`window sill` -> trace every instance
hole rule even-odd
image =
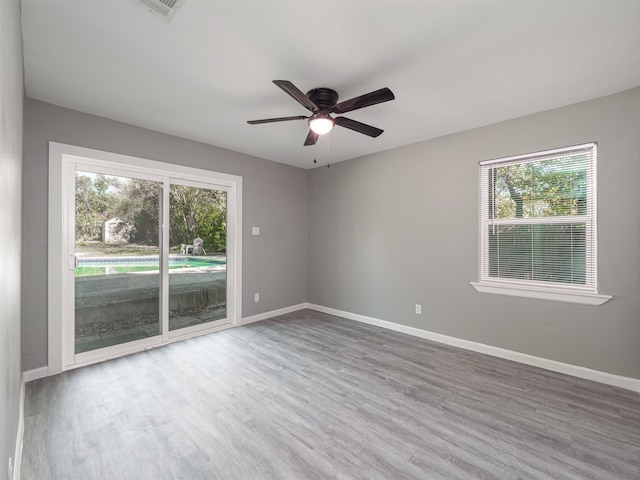
[[[587,305],[598,306],[603,304],[612,298],[612,296],[585,292],[567,291],[561,290],[500,284],[473,282],[469,282],[478,292],[527,298],[540,299],[582,304]]]

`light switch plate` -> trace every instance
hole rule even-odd
[[[252,229],[252,235],[260,235],[260,227],[258,226],[253,226]]]

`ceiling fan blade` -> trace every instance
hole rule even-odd
[[[291,116],[289,117],[284,117],[264,119],[247,121],[247,123],[252,125],[259,124],[278,122],[294,120],[298,120],[307,119],[310,117],[302,116]]]
[[[309,130],[309,132],[306,138],[304,145],[305,146],[315,145],[319,137],[319,135],[312,130]]]
[[[377,137],[383,133],[383,130],[348,118],[344,117],[336,117],[334,120],[337,125],[341,126],[372,137]]]
[[[395,99],[395,96],[389,88],[386,87],[379,90],[368,93],[352,99],[341,102],[334,106],[331,110],[332,112],[340,114],[388,101]]]
[[[291,82],[286,80],[273,80],[274,85],[275,84],[288,94],[304,107],[311,111],[314,111],[318,109],[317,105],[314,103],[301,91]]]

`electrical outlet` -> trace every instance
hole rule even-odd
[[[423,314],[422,313],[422,306],[420,304],[416,304],[415,307],[415,313],[419,315]]]
[[[260,301],[260,295],[259,293],[255,293],[254,296],[254,302],[256,303]]]
[[[13,478],[13,469],[14,471],[13,458],[11,457],[9,457],[8,462],[8,480],[12,480]]]

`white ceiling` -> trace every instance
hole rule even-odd
[[[311,168],[313,157],[336,162],[629,89],[640,85],[640,1],[400,1],[308,1],[183,0],[170,22],[134,0],[22,0],[25,79],[27,97],[303,168]],[[396,94],[396,100],[349,113],[345,116],[386,130],[376,139],[337,126],[314,147],[302,146],[308,130],[305,120],[249,126],[246,120],[309,114],[306,110],[271,82],[275,79],[289,79],[304,92],[318,86],[336,89],[342,101],[387,86]]]

